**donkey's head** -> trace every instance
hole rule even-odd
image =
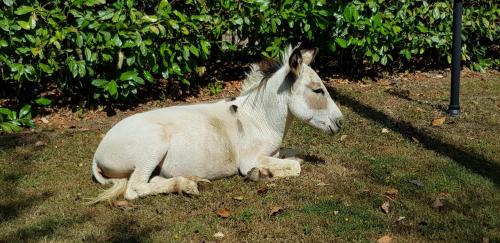
[[[294,116],[325,132],[332,135],[338,132],[342,126],[343,115],[335,103],[330,96],[329,93],[318,75],[309,65],[314,59],[319,49],[302,49],[296,48],[289,57],[288,61],[289,71],[284,83],[288,83],[291,94],[288,104],[288,108]]]

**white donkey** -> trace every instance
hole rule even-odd
[[[93,202],[111,200],[122,194],[128,200],[147,195],[172,192],[192,194],[198,194],[198,182],[241,174],[252,180],[262,180],[281,177],[298,176],[301,170],[299,159],[294,158],[280,159],[278,152],[293,116],[329,134],[335,134],[340,130],[342,123],[342,113],[331,98],[319,76],[309,65],[317,54],[317,49],[305,50],[290,47],[283,53],[281,61],[271,60],[252,65],[252,69],[244,83],[241,96],[213,103],[177,106],[159,109],[133,115],[121,121],[108,131],[95,152],[92,169],[95,178],[100,184],[114,183],[112,187],[95,198]]]

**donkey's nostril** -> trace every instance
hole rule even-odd
[[[344,125],[344,119],[342,118],[338,118],[336,121],[336,125],[337,125],[339,129]]]

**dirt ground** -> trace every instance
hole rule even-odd
[[[145,103],[130,110],[119,111],[113,116],[107,116],[105,111],[87,111],[79,114],[65,109],[35,119],[38,128],[13,135],[0,135],[0,242],[33,241],[111,241],[115,242],[172,241],[217,241],[228,242],[295,241],[310,242],[391,240],[395,242],[499,242],[500,236],[500,72],[476,73],[464,71],[461,96],[462,114],[458,117],[443,116],[448,104],[450,78],[447,71],[439,71],[396,74],[375,80],[365,79],[357,81],[330,74],[321,77],[346,117],[347,124],[341,133],[333,137],[327,136],[299,121],[294,122],[283,146],[300,150],[306,158],[300,177],[276,180],[271,182],[248,182],[239,176],[213,181],[199,196],[191,197],[173,194],[147,197],[130,202],[119,201],[113,204],[84,205],[85,199],[96,195],[104,188],[91,180],[91,157],[103,134],[120,119],[137,112],[187,102],[196,102],[238,95],[240,80],[226,81],[222,92],[215,97],[207,88],[200,90],[200,95],[181,101],[164,100]]]

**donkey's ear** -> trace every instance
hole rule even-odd
[[[298,76],[300,74],[301,68],[303,61],[303,59],[301,51],[297,48],[296,48],[290,56],[289,61],[289,65],[291,72]]]
[[[319,50],[318,48],[314,48],[312,49],[307,49],[301,50],[301,54],[303,59],[303,63],[307,65],[310,65],[314,60]]]

